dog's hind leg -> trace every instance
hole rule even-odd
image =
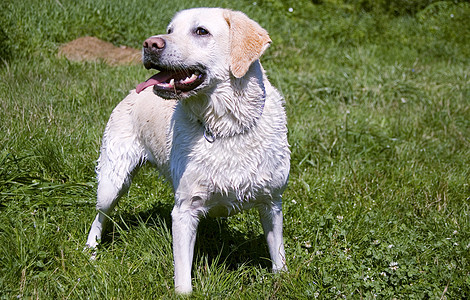
[[[270,255],[272,262],[272,268],[273,272],[285,271],[287,269],[285,257],[285,253],[283,239],[283,217],[281,204],[281,200],[279,197],[279,201],[275,202],[271,205],[262,206],[258,208],[260,218],[267,242]]]
[[[117,203],[119,199],[128,189],[130,185],[133,173],[137,168],[145,159],[145,150],[138,138],[133,127],[131,111],[132,106],[123,101],[113,112],[107,125],[103,138],[100,156],[96,170],[98,182],[96,208],[98,213],[92,224],[87,241],[87,246],[92,248],[96,247],[108,220],[108,216]]]

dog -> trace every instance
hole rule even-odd
[[[87,247],[95,248],[100,240],[109,215],[120,197],[126,192],[137,169],[145,162],[151,162],[173,186],[175,202],[171,215],[173,244],[175,289],[177,293],[186,294],[192,292],[191,271],[197,226],[200,218],[205,215],[226,216],[251,208],[258,209],[274,272],[287,270],[282,231],[283,216],[281,196],[287,185],[290,167],[290,152],[287,137],[287,123],[283,97],[269,82],[259,59],[271,42],[268,32],[241,12],[218,8],[195,8],[178,12],[169,24],[166,34],[149,37],[143,44],[143,65],[148,69],[156,69],[158,73],[139,85],[113,110],[104,132],[97,168],[97,215],[91,226],[87,241]]]

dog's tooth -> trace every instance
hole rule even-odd
[[[169,81],[171,82],[169,84],[172,88],[174,86],[174,82],[175,82],[173,78]]]
[[[192,76],[188,79],[193,80],[197,79],[198,75],[194,74],[192,74]]]

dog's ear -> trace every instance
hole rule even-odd
[[[241,12],[226,10],[224,16],[230,28],[230,45],[231,49],[230,58],[230,68],[231,72],[236,78],[240,78],[244,76],[253,62],[259,58],[267,48],[271,42],[268,32],[257,23],[249,18]]]

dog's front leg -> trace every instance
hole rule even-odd
[[[173,244],[174,266],[174,275],[175,289],[177,293],[187,294],[192,292],[191,279],[191,271],[197,228],[199,221],[199,216],[196,211],[190,207],[189,208],[184,205],[175,205],[172,212],[172,230]]]
[[[283,239],[283,216],[282,212],[281,199],[276,203],[271,205],[267,205],[259,208],[260,219],[262,224],[265,235],[267,242],[270,255],[272,262],[272,268],[273,272],[286,271],[287,269],[285,257],[285,253]]]

